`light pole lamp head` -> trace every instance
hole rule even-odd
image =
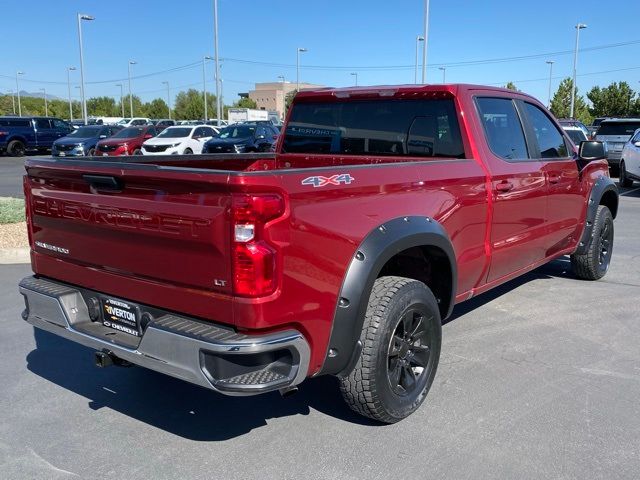
[[[424,41],[424,37],[422,35],[418,35],[416,38],[416,41],[420,42]]]
[[[120,84],[115,84],[115,86],[122,87],[123,85],[119,83]]]
[[[69,69],[67,70],[71,71],[75,71],[76,69],[76,67],[72,66],[67,68]]]
[[[78,14],[79,18],[82,20],[91,21],[95,20],[95,17],[90,15],[84,14]]]
[[[575,28],[580,30],[581,29],[585,29],[587,28],[587,24],[579,23],[578,23]]]
[[[26,73],[22,71],[18,71],[17,70],[16,75],[23,75]]]
[[[212,57],[208,55],[207,55],[202,58],[206,61],[207,60],[213,60],[213,57]]]
[[[554,61],[552,61],[552,60],[550,61],[546,61],[546,64],[552,65],[556,62]]]
[[[300,47],[298,47],[297,50],[298,52],[303,53],[308,51],[308,49]]]
[[[137,64],[137,61],[131,60],[130,59],[128,63],[129,65],[133,65]]]

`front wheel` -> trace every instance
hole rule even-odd
[[[624,161],[621,161],[619,169],[619,184],[623,187],[627,188],[632,187],[633,183],[632,179],[628,177],[626,170],[626,167]]]
[[[91,148],[87,153],[88,156],[95,156],[95,148]]]
[[[186,148],[184,152],[185,155],[189,155],[194,153],[193,152],[191,148]]]
[[[360,414],[384,423],[394,423],[405,418],[418,409],[425,398],[435,376],[441,348],[441,320],[436,298],[423,282],[401,277],[389,276],[378,278],[374,284],[367,309],[361,337],[363,348],[355,367],[347,376],[340,379],[340,387],[343,397],[350,408]]]
[[[593,225],[593,230],[592,235],[588,249],[584,254],[575,254],[571,255],[571,263],[574,274],[579,278],[587,280],[597,280],[604,277],[609,267],[612,255],[614,236],[614,230],[613,217],[607,206],[600,205],[597,210]]]
[[[142,155],[142,153],[141,149],[136,149],[133,151],[133,155]]]
[[[8,143],[7,152],[9,156],[17,157],[21,157],[25,155],[26,151],[26,146],[22,141],[18,140],[14,140]]]

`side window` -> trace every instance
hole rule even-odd
[[[488,143],[491,150],[497,155],[509,161],[528,159],[529,157],[523,129],[513,101],[506,98],[497,98],[481,97],[476,100],[481,120],[483,124]]]
[[[256,134],[256,138],[260,138],[261,137],[266,138],[267,136],[267,132],[265,128],[263,127],[258,127]]]
[[[215,135],[215,131],[212,128],[208,127],[203,127],[203,135],[206,137],[211,137]]]
[[[534,105],[529,103],[525,103],[525,109],[535,133],[539,147],[541,158],[545,159],[564,158],[568,157],[568,151],[563,136],[545,113],[541,109]]]
[[[53,120],[52,120],[54,128],[57,129],[65,130],[69,128],[68,124],[67,124],[61,120],[55,119]]]
[[[200,138],[204,136],[204,132],[202,127],[198,127],[200,128],[197,128],[193,131],[192,138]]]
[[[49,119],[37,119],[35,120],[36,124],[36,128],[39,129],[49,129],[51,128],[50,121]]]
[[[640,128],[636,133],[632,140],[631,141],[632,143],[639,142],[640,140]]]

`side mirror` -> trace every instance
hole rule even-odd
[[[607,151],[604,142],[594,141],[582,141],[579,146],[578,153],[578,163],[581,170],[589,163],[593,161],[607,159]]]
[[[640,149],[640,141],[638,141],[634,143],[635,148],[636,147],[639,147]]]

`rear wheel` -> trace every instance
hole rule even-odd
[[[26,146],[22,141],[18,140],[14,140],[8,143],[7,150],[8,156],[20,157],[25,155],[26,150]]]
[[[367,309],[361,339],[363,349],[354,369],[347,376],[340,379],[343,397],[351,409],[360,414],[385,423],[394,423],[405,418],[416,410],[424,400],[433,381],[439,360],[441,341],[441,330],[440,315],[436,299],[423,282],[401,277],[390,276],[378,278],[374,284]]]
[[[632,187],[633,183],[632,179],[628,177],[626,170],[626,167],[624,161],[621,161],[619,169],[619,183],[622,187],[626,187],[627,188]]]
[[[579,278],[587,280],[597,280],[603,277],[608,270],[610,263],[613,249],[614,233],[613,217],[609,209],[603,205],[599,205],[594,221],[591,242],[587,251],[583,254],[575,254],[571,255],[571,262],[574,274]]]
[[[88,152],[88,156],[95,156],[95,148],[90,148]]]
[[[193,154],[193,152],[191,148],[186,148],[184,152],[184,154],[188,155]]]
[[[141,155],[142,153],[141,149],[135,149],[133,153],[133,155]]]

